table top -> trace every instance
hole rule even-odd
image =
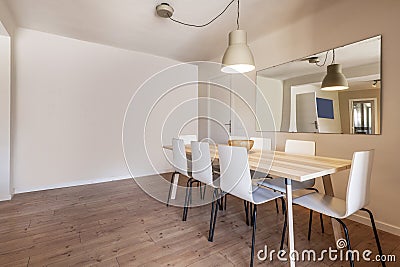
[[[351,168],[351,160],[317,156],[313,156],[294,154],[277,151],[258,150],[252,149],[248,155],[250,169],[276,176],[283,177],[298,181],[304,181],[339,172]],[[210,144],[210,149],[211,157],[218,159],[218,147]],[[186,145],[186,153],[190,155],[191,153],[191,149],[190,145]],[[165,149],[172,150],[172,146],[168,145],[162,147]]]

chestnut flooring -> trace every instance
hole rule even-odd
[[[143,192],[133,179],[120,181],[37,192],[16,195],[11,201],[0,203],[0,266],[163,266],[248,266],[251,242],[251,228],[244,223],[243,202],[231,196],[228,197],[227,210],[218,213],[214,242],[207,242],[210,211],[210,205],[190,209],[187,222],[181,222],[182,208],[172,206],[168,207]],[[325,217],[326,234],[321,234],[318,218],[315,214],[311,241],[307,240],[308,211],[300,207],[294,207],[296,244],[298,250],[312,248],[319,251],[335,245],[329,219]],[[268,249],[278,249],[283,220],[282,214],[277,214],[273,202],[259,206],[256,241],[256,252],[268,245]],[[349,228],[351,241],[354,249],[377,251],[371,228],[345,219]],[[400,237],[379,230],[384,254],[395,254],[400,262]],[[299,262],[296,266],[348,266],[347,262],[331,261],[327,259],[322,262]],[[260,261],[256,259],[257,265],[278,266],[289,266],[279,261]],[[358,262],[355,266],[381,266],[378,262]],[[387,266],[400,266],[400,263],[388,263]],[[165,197],[167,192],[163,186]]]

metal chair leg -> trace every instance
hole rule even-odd
[[[167,206],[168,208],[169,204],[169,203],[171,195],[173,183],[173,178],[174,180],[175,174],[178,172],[173,172],[170,182],[170,184],[168,196],[166,207]]]
[[[320,215],[320,220],[321,228],[321,232],[324,233],[324,226],[323,217],[322,213],[318,214]]]
[[[348,253],[350,262],[350,266],[353,267],[354,267],[354,262],[352,258],[352,253],[350,253],[351,249],[350,240],[347,227],[342,220],[341,220],[337,218],[333,218],[341,224],[344,230],[346,240],[347,244]]]
[[[308,239],[309,241],[311,236],[312,220],[313,210],[310,210],[309,221],[308,235]]]
[[[219,204],[220,202],[219,208],[222,212],[223,209],[224,201],[224,195],[221,189],[221,197],[219,199]]]
[[[200,197],[201,201],[203,199],[202,192],[202,185],[200,181],[198,184]]]
[[[286,204],[283,198],[282,199],[283,201],[282,202],[284,213],[284,222],[282,234],[280,246],[280,250],[283,250],[283,247],[285,239],[286,232],[287,226],[287,219],[286,208]]]
[[[192,183],[193,178],[189,178],[189,180],[187,182],[186,192],[184,206],[182,220],[185,221],[186,221],[187,217],[188,206],[190,202],[189,199],[190,195],[189,190],[189,186],[190,188]]]
[[[246,219],[246,224],[249,226],[248,210],[249,206],[248,208],[248,202],[244,200],[244,204]]]
[[[253,226],[253,215],[252,217],[253,211],[253,203],[250,203],[249,201],[250,210],[249,208],[250,212],[250,226]]]
[[[286,206],[285,201],[283,197],[279,198],[281,199],[282,205],[282,211],[285,216],[286,213]],[[277,200],[276,198],[275,200]]]
[[[227,198],[227,194],[228,196],[227,192],[225,195],[224,205],[224,209],[226,212]]]
[[[369,215],[373,230],[375,238],[379,253],[382,266],[386,267],[385,261],[383,261],[382,256],[383,254],[379,238],[375,223],[373,215],[371,211],[365,208],[363,208],[360,210],[366,211]]]
[[[254,263],[254,257],[255,243],[256,225],[257,207],[257,205],[254,205],[253,209],[253,213],[252,217],[253,225],[252,242],[251,255],[250,267],[253,267]]]
[[[208,241],[211,242],[213,242],[214,230],[215,226],[216,212],[218,209],[217,204],[218,206],[216,194],[217,194],[217,189],[214,189],[213,192],[212,202],[212,206],[210,218],[210,225]]]
[[[321,232],[324,233],[324,228],[323,217],[321,213],[320,215],[320,220],[321,228]],[[304,189],[308,190],[311,190],[316,192],[319,193],[319,190],[316,188],[311,187],[307,188]]]

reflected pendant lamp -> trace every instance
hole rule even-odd
[[[344,90],[349,88],[349,86],[346,78],[343,74],[342,72],[342,68],[341,64],[332,64],[327,66],[327,73],[322,82],[321,90],[327,91],[331,91]]]
[[[250,49],[247,43],[247,35],[246,31],[237,29],[229,33],[229,45],[224,54],[222,61],[222,65],[221,71],[225,73],[244,73],[249,72],[255,69],[254,58]]]

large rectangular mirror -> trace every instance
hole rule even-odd
[[[381,134],[381,35],[316,54],[280,65],[258,71],[256,79],[257,87],[256,99],[257,131],[305,132],[320,133],[365,134]],[[342,72],[338,70],[341,66]],[[345,87],[334,87],[339,85]],[[274,122],[270,123],[272,117]]]

